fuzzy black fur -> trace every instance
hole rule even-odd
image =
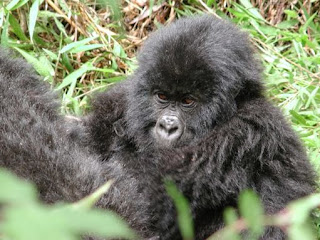
[[[164,190],[163,178],[171,178],[190,202],[195,225],[196,239],[204,239],[223,226],[222,215],[223,209],[228,206],[236,206],[239,193],[245,189],[252,189],[260,195],[267,213],[272,214],[282,209],[288,202],[314,192],[314,174],[298,139],[286,122],[278,109],[272,106],[264,96],[261,80],[261,68],[248,43],[247,35],[225,21],[207,16],[179,20],[151,35],[144,45],[138,58],[139,67],[133,76],[110,90],[97,96],[93,101],[93,111],[76,123],[69,123],[57,113],[57,99],[21,60],[11,60],[5,52],[0,55],[0,164],[37,184],[42,198],[47,202],[78,200],[91,192],[109,178],[116,179],[113,188],[97,203],[101,207],[111,209],[122,215],[143,238],[158,237],[162,239],[181,239],[176,220],[175,208]],[[197,97],[197,106],[191,111],[181,113],[186,129],[179,142],[173,146],[159,146],[151,133],[161,111],[154,101],[154,92],[157,88],[176,98],[187,93]],[[261,239],[285,239],[284,232],[275,228],[267,228]]]

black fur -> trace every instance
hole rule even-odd
[[[14,59],[3,49],[0,53],[0,165],[11,169],[20,176],[30,179],[36,183],[40,192],[41,198],[47,202],[53,202],[61,200],[68,201],[74,201],[82,198],[87,195],[101,184],[102,172],[101,164],[93,153],[89,155],[86,149],[79,150],[79,146],[72,142],[66,140],[66,134],[67,130],[64,118],[59,115],[59,103],[55,94],[51,91],[49,86],[41,80],[25,62],[20,59]]]
[[[93,191],[107,179],[116,179],[113,188],[97,203],[100,207],[112,209],[124,217],[144,238],[157,237],[161,239],[181,239],[176,220],[175,208],[164,190],[163,178],[171,178],[190,202],[195,225],[196,239],[204,239],[223,226],[222,213],[226,206],[236,206],[239,193],[246,188],[252,189],[260,195],[268,215],[281,210],[288,202],[314,192],[314,175],[303,148],[298,139],[277,109],[264,98],[261,80],[261,68],[248,43],[247,35],[237,30],[232,24],[207,16],[179,20],[151,35],[144,45],[138,58],[139,67],[131,78],[94,98],[93,111],[79,122],[70,124],[57,113],[56,99],[20,60],[11,60],[3,52],[0,61],[0,165],[13,170],[19,175],[36,182],[45,201],[52,202],[59,200],[74,201]],[[197,96],[197,107],[191,111],[182,113],[186,127],[185,134],[175,146],[166,147],[158,145],[151,132],[161,112],[152,99],[156,88],[175,97],[188,93]],[[284,232],[275,228],[267,228],[261,239],[285,239]]]

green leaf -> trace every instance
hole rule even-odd
[[[114,69],[106,68],[95,68],[95,71],[99,72],[108,73],[112,73],[116,71]],[[120,76],[118,77],[122,77],[124,76]]]
[[[68,53],[62,53],[61,56],[62,56],[62,60],[61,60],[64,67],[66,67],[66,68],[70,73],[74,71],[74,69],[67,54]]]
[[[293,225],[288,228],[287,233],[288,231],[288,236],[290,240],[313,240],[317,239],[317,238],[311,222],[309,222],[304,224],[298,225]]]
[[[55,71],[52,66],[52,64],[48,59],[46,56],[42,55],[39,58],[39,60],[42,64],[42,68],[44,69],[44,73],[48,74],[47,75],[43,77],[49,78],[49,80],[52,80],[55,73]]]
[[[298,13],[296,11],[292,10],[290,10],[286,9],[285,11],[284,9],[284,13],[286,13],[289,17],[293,18],[297,18],[298,17]]]
[[[291,213],[291,220],[292,222],[301,224],[306,222],[309,218],[310,217],[310,213],[312,210],[320,205],[320,194],[318,193],[297,200],[289,204],[288,208],[290,213]]]
[[[85,198],[84,198],[77,202],[72,205],[74,209],[89,209],[93,207],[96,202],[100,199],[102,195],[106,193],[110,188],[112,184],[112,180],[110,180],[100,187],[93,193]]]
[[[30,9],[29,20],[28,28],[29,30],[29,34],[31,42],[33,42],[33,36],[36,23],[38,15],[39,7],[40,0],[35,0],[32,5]]]
[[[11,25],[12,30],[19,39],[23,41],[28,41],[28,39],[22,30],[19,23],[16,19],[11,13],[9,16],[10,27]]]
[[[118,42],[114,41],[113,54],[116,56],[120,57],[121,55],[122,48],[120,44]]]
[[[318,16],[318,13],[316,12],[311,16],[309,16],[307,12],[307,10],[306,12],[303,6],[304,13],[308,15],[306,15],[307,16],[307,20],[299,30],[300,34],[301,33],[307,32],[306,31],[309,26],[310,24],[310,26],[313,30],[314,31],[318,30],[317,29],[314,25],[313,21],[316,16]]]
[[[320,205],[320,194],[314,194],[309,196],[295,201],[289,204],[288,209],[290,216],[291,226],[288,227],[288,235],[290,240],[298,240],[302,239],[305,240],[312,240],[316,239],[316,237],[312,227],[312,225],[309,221],[311,211]]]
[[[10,21],[5,21],[4,26],[2,30],[1,37],[1,45],[5,47],[8,47],[9,45],[9,39],[8,32],[9,22]],[[7,20],[9,19],[10,13],[8,13],[6,17]]]
[[[115,77],[108,78],[104,81],[106,81],[110,83],[118,82],[125,79],[127,77],[123,76],[117,76]]]
[[[248,0],[240,0],[240,2],[251,15],[257,19],[259,19],[265,21],[265,20],[262,16],[258,10],[259,9],[254,8],[250,1]]]
[[[3,25],[5,18],[5,9],[4,8],[0,8],[0,31],[2,27],[3,28],[4,25]]]
[[[2,231],[9,239],[22,240],[44,240],[42,239],[51,240],[73,240],[78,239],[71,235],[71,231],[62,231],[69,227],[64,222],[62,217],[58,218],[53,214],[46,208],[39,205],[26,205],[24,206],[16,206],[13,208],[6,209],[4,213],[5,222],[2,225]]]
[[[259,28],[259,30],[263,33],[267,35],[276,36],[278,35],[278,29],[275,28],[270,26],[264,25],[260,25]]]
[[[149,0],[149,16],[150,18],[153,11],[153,9],[155,2],[155,0]]]
[[[71,50],[84,45],[97,38],[97,36],[93,37],[91,37],[84,39],[80,41],[73,42],[63,47],[60,51],[60,53],[65,53],[71,51]]]
[[[93,209],[89,211],[75,211],[71,209],[69,210],[65,209],[61,209],[58,213],[66,218],[64,224],[69,227],[72,232],[78,232],[84,234],[90,234],[94,233],[95,236],[121,239],[135,239],[137,238],[136,234],[132,231],[124,221],[114,213],[110,211],[100,211],[96,209]]]
[[[21,180],[6,170],[0,169],[0,193],[1,215],[1,239],[28,240],[81,240],[80,235],[88,235],[97,236],[102,238],[123,239],[137,239],[136,235],[120,217],[110,211],[103,211],[99,209],[87,209],[88,205],[82,203],[86,202],[92,204],[99,197],[105,193],[110,186],[110,182],[104,185],[91,195],[75,204],[65,205],[59,204],[47,206],[41,204],[37,199],[37,192],[33,185]]]
[[[70,53],[76,53],[88,51],[95,49],[104,47],[106,45],[102,44],[93,44],[89,45],[86,45],[73,48],[75,49],[70,50]]]
[[[64,0],[58,0],[56,1],[60,4],[59,5],[64,12],[68,15],[71,13],[71,10],[68,5],[66,1]]]
[[[216,5],[216,0],[207,0],[206,4],[207,4],[208,7],[213,7],[211,6]]]
[[[57,27],[63,35],[67,38],[68,37],[68,33],[67,35],[66,30],[64,26],[57,18],[58,17],[53,17],[54,20]]]
[[[296,19],[291,19],[293,20],[289,20],[281,22],[275,26],[281,29],[287,29],[293,27],[299,23],[300,22]]]
[[[59,206],[51,207],[47,207],[40,205],[25,205],[23,206],[16,206],[6,209],[3,215],[5,220],[2,224],[2,232],[11,239],[20,240],[72,240],[81,239],[77,236],[88,234],[100,237],[134,239],[136,236],[133,231],[128,228],[127,224],[116,215],[108,210],[103,212],[95,209],[88,211],[76,211],[67,207]]]
[[[230,208],[232,207],[227,207],[224,211],[224,221],[227,225],[231,225],[232,224],[239,219],[238,218],[236,211],[234,210],[236,209]]]
[[[239,197],[239,210],[241,215],[246,221],[251,232],[255,237],[260,236],[263,232],[264,229],[263,224],[263,215],[264,213],[262,205],[259,198],[254,192],[250,190],[246,190],[241,193]]]
[[[49,18],[59,18],[57,17],[63,18],[61,17],[63,16],[58,13],[44,10],[40,10],[38,14],[38,17],[41,18],[45,18],[46,21]]]
[[[43,59],[41,60],[39,60],[29,53],[21,49],[15,47],[14,49],[18,51],[30,64],[32,64],[35,69],[40,75],[50,79],[53,77],[54,71],[50,64],[47,59],[44,65]]]
[[[310,107],[311,103],[313,103],[314,107],[317,108],[317,105],[315,99],[316,95],[318,92],[320,87],[318,85],[311,93],[309,96],[308,100],[305,106],[306,109]]]
[[[166,190],[169,196],[173,199],[175,206],[177,210],[177,215],[179,227],[182,236],[184,240],[193,239],[194,239],[194,234],[192,217],[188,200],[183,196],[176,186],[172,181],[166,180],[165,183]]]
[[[291,110],[289,111],[294,120],[295,120],[301,124],[304,125],[306,125],[306,121],[303,116],[302,116],[297,112],[293,110]]]
[[[47,49],[43,48],[42,50],[48,55],[50,60],[52,60],[57,61],[58,59],[58,58],[57,54],[56,54],[51,51]]]
[[[91,70],[95,69],[92,65],[92,63],[90,62],[86,62],[88,63],[83,64],[80,68],[65,77],[62,82],[57,88],[57,90],[60,90],[69,85],[72,84],[73,88],[74,88],[75,85],[78,78],[88,71]]]
[[[17,9],[24,5],[28,2],[30,1],[28,0],[20,0],[16,1],[14,0],[12,1],[8,4],[6,8],[8,11],[12,11]],[[16,3],[17,2],[19,3]]]
[[[101,5],[103,6],[107,6],[111,8],[113,14],[112,15],[112,16],[116,22],[117,21],[120,20],[121,16],[120,1],[114,0],[100,0],[96,1]]]
[[[0,202],[3,203],[28,203],[35,202],[36,200],[36,196],[37,196],[35,187],[31,184],[23,181],[11,173],[6,170],[0,168]]]
[[[18,3],[20,0],[13,0],[11,1],[10,1],[8,5],[6,7],[7,10],[9,11],[13,9]]]
[[[227,207],[224,211],[223,215],[225,224],[228,226],[232,225],[233,224],[238,220],[238,216],[235,209],[231,208],[232,207]],[[223,231],[223,239],[230,240],[239,240],[241,239],[238,233],[233,228],[229,228],[227,231]]]

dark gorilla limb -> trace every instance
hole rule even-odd
[[[41,198],[47,202],[64,201],[74,201],[82,198],[90,193],[106,180],[103,176],[100,162],[97,161],[97,156],[93,154],[89,155],[87,149],[81,149],[75,144],[67,140],[66,135],[67,129],[63,117],[58,113],[59,107],[58,100],[56,96],[50,89],[48,85],[39,79],[25,62],[20,59],[13,59],[6,51],[0,51],[0,166],[5,167],[13,171],[20,176],[33,181],[37,184],[40,192]]]

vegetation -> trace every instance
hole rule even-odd
[[[129,0],[118,1],[114,0],[81,1],[59,0],[5,0],[0,2],[0,45],[14,49],[33,65],[37,72],[56,89],[61,91],[64,113],[82,114],[89,109],[88,95],[104,90],[114,83],[122,80],[135,69],[135,53],[149,33],[181,16],[206,13],[229,19],[249,33],[252,41],[264,65],[267,93],[274,103],[280,107],[302,139],[307,149],[310,160],[317,171],[320,166],[320,22],[319,14],[320,2],[315,0],[279,1],[240,0],[236,1],[196,0],[185,1]],[[91,233],[106,237],[111,236],[135,237],[124,224],[110,212],[88,209],[87,205],[92,205],[101,192],[78,203],[66,205],[43,206],[37,201],[33,187],[29,184],[20,182],[6,172],[0,172],[0,202],[4,204],[0,217],[0,239],[52,239],[77,239],[80,234]],[[243,229],[250,229],[253,239],[260,233],[263,225],[270,224],[285,227],[291,239],[299,239],[310,240],[320,236],[320,213],[314,212],[314,220],[312,224],[308,223],[308,212],[320,204],[320,196],[316,194],[291,204],[283,211],[272,217],[263,216],[259,200],[252,192],[244,192],[239,201],[240,219],[235,211],[230,209],[226,211],[227,228],[211,237],[223,234],[224,239],[238,239],[237,233]],[[188,216],[187,203],[171,183],[167,190],[174,199],[181,216]],[[180,225],[186,239],[192,239],[192,223],[180,217]],[[39,232],[37,224],[41,224],[43,232]],[[312,230],[311,225],[316,225],[316,234]]]

